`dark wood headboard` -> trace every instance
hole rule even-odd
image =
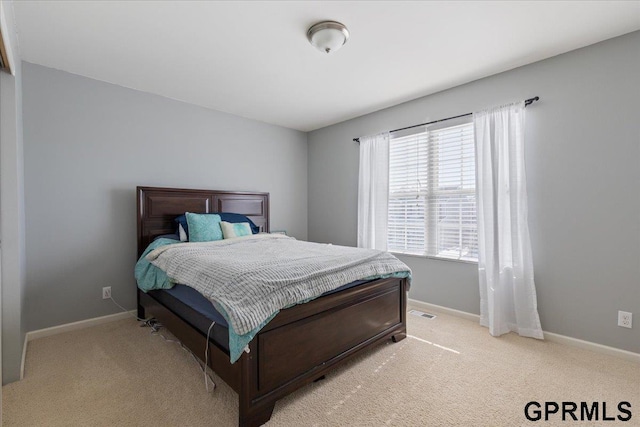
[[[269,193],[259,192],[241,192],[166,188],[152,187],[137,187],[137,241],[138,257],[140,257],[150,242],[158,235],[175,233],[177,228],[174,218],[186,212],[203,213],[230,212],[242,214],[248,217],[259,227],[261,232],[269,232]]]

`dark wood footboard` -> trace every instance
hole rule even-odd
[[[239,394],[239,425],[251,427],[261,425],[269,420],[276,401],[303,386],[323,376],[329,371],[363,350],[388,339],[398,341],[406,337],[406,279],[381,279],[333,294],[281,311],[254,339],[249,345],[250,353],[244,353],[234,365],[229,362],[229,354],[214,343],[210,342],[211,356],[209,367]],[[154,316],[198,356],[202,354],[206,343],[206,336],[147,294],[140,293],[141,310],[147,316]]]

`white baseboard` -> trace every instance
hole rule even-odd
[[[20,379],[21,381],[24,377],[25,360],[26,356],[27,344],[28,340],[26,334],[24,339],[22,355],[21,361],[20,372]]]
[[[630,361],[640,363],[640,354],[624,350],[574,338],[554,333],[544,331],[544,335],[545,339],[551,342],[568,345],[575,347],[593,351],[598,353],[610,355]]]
[[[31,341],[37,339],[62,333],[86,328],[116,321],[128,318],[132,315],[136,316],[136,312],[132,310],[132,311],[113,314],[84,320],[61,325],[38,330],[27,332],[25,341]]]
[[[414,308],[431,311],[435,311],[451,315],[473,321],[479,322],[480,316],[478,315],[462,311],[446,307],[424,302],[417,300],[412,299],[408,299],[408,305]]]
[[[640,354],[579,339],[544,331],[544,336],[546,340],[556,343],[575,347],[603,354],[609,355],[630,361],[640,363]],[[429,311],[434,311],[462,318],[476,322],[479,322],[480,316],[478,315],[424,302],[419,300],[409,299],[408,306],[417,309]]]
[[[20,375],[20,379],[23,379],[24,375],[25,362],[27,346],[28,342],[37,339],[72,331],[86,328],[116,321],[128,318],[132,315],[136,316],[136,310],[113,314],[70,323],[42,329],[28,332],[26,333],[23,348]]]

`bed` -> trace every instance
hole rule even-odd
[[[238,361],[231,364],[228,349],[224,341],[224,326],[216,324],[210,336],[208,366],[239,395],[239,426],[250,427],[262,425],[270,419],[276,401],[309,383],[323,377],[329,370],[343,363],[365,349],[390,339],[396,342],[406,338],[406,295],[408,283],[406,278],[385,278],[358,283],[324,295],[312,301],[282,310],[256,335]],[[233,212],[247,216],[264,232],[269,232],[269,194],[260,192],[238,192],[146,187],[137,187],[137,242],[138,258],[157,236],[175,233],[175,217],[188,211],[198,213]],[[169,292],[144,292],[137,290],[138,314],[140,318],[154,317],[159,321],[196,355],[203,358],[207,337],[207,329],[212,322],[188,298],[178,294],[185,289]]]

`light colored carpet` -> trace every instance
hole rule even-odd
[[[550,422],[533,423],[524,417],[524,405],[530,401],[606,402],[609,415],[617,415],[616,405],[621,401],[631,401],[633,417],[629,422],[612,424],[640,425],[640,364],[557,344],[522,338],[512,334],[498,338],[491,337],[485,329],[467,320],[439,314],[433,321],[409,315],[409,334],[415,336],[396,344],[386,343],[327,375],[327,379],[307,386],[277,403],[269,426],[443,426],[592,425],[601,424],[562,422],[557,414]],[[202,373],[191,356],[175,344],[165,341],[131,319],[35,340],[28,344],[25,380],[2,387],[4,426],[237,426],[237,395],[219,379],[213,394],[206,394]]]

